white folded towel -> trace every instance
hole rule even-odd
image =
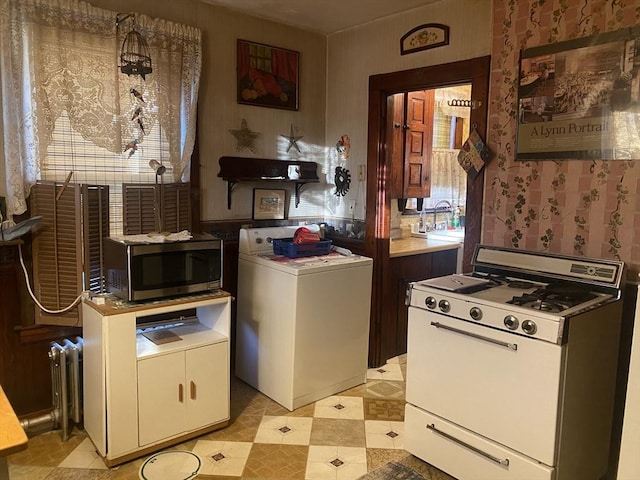
[[[122,239],[129,242],[152,243],[158,243],[182,241],[188,240],[192,238],[192,234],[187,230],[175,233],[153,233],[133,235],[126,235],[122,236]]]

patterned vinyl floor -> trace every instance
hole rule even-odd
[[[236,480],[243,479],[353,480],[391,461],[403,462],[430,480],[455,480],[449,476],[404,451],[404,382],[406,367],[404,355],[390,360],[384,367],[368,370],[366,383],[291,412],[241,381],[231,378],[231,421],[229,426],[167,449],[194,452],[202,461],[197,480],[216,479]],[[8,457],[9,472],[11,480],[137,480],[145,457],[109,469],[104,464],[84,431],[75,429],[67,442],[62,442],[59,430],[31,437],[28,449]]]

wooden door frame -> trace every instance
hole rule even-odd
[[[402,71],[376,75],[369,77],[369,103],[368,120],[366,222],[366,254],[374,259],[369,350],[369,367],[376,367],[385,363],[387,359],[382,357],[382,337],[385,325],[389,324],[392,300],[385,297],[385,280],[388,276],[389,266],[390,223],[391,201],[390,193],[391,167],[385,164],[386,153],[385,130],[387,111],[386,97],[397,93],[471,83],[473,100],[481,103],[471,110],[470,124],[475,126],[482,137],[486,139],[490,61],[490,55],[472,59]],[[484,175],[482,171],[473,181],[467,179],[467,199],[465,223],[465,241],[463,267],[465,271],[469,271],[474,247],[480,241]]]

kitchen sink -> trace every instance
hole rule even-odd
[[[439,230],[437,231],[428,232],[424,233],[412,232],[411,236],[443,241],[460,242],[464,242],[464,230]]]
[[[444,231],[427,232],[427,238],[439,239],[452,240],[464,240],[464,236],[465,234],[464,230],[447,230]]]

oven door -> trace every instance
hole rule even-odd
[[[409,307],[407,378],[407,402],[550,466],[554,465],[563,351],[561,346],[486,327],[414,307]]]

